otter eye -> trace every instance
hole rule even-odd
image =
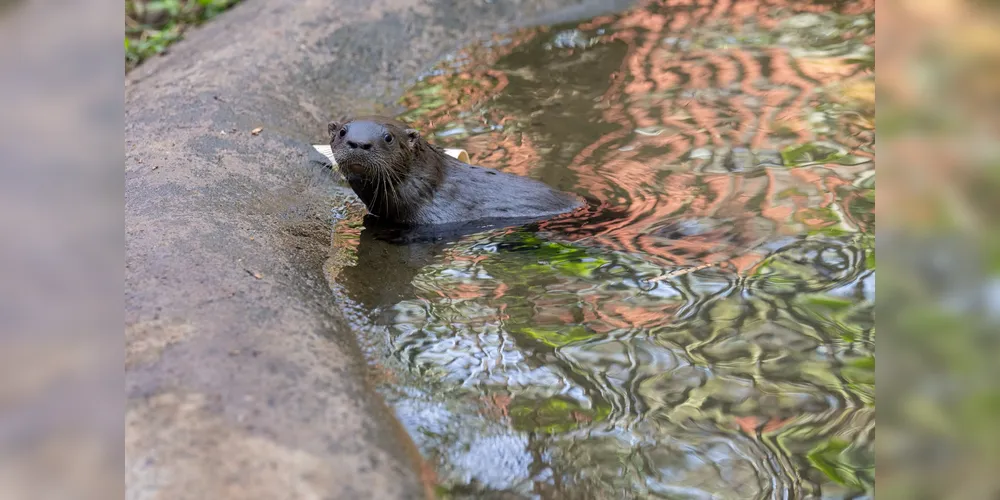
[[[347,132],[347,127],[345,126],[340,130],[339,135],[341,137],[342,137],[346,136]]]
[[[386,143],[391,143],[393,140],[393,136],[390,134],[386,133],[383,137]]]

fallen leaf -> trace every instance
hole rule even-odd
[[[258,127],[254,129],[251,132],[252,135],[255,136],[259,135],[263,130],[263,127]]]

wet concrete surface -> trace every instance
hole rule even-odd
[[[125,265],[126,421],[126,497],[131,498],[412,498],[430,496],[429,474],[411,441],[366,379],[366,366],[355,337],[337,311],[321,269],[330,247],[330,209],[352,195],[315,158],[308,145],[323,141],[326,121],[337,116],[384,109],[404,86],[447,51],[507,27],[566,20],[624,7],[625,1],[597,4],[560,0],[475,2],[250,0],[196,31],[127,76],[125,99],[125,183],[126,261]]]

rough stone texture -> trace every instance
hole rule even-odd
[[[419,0],[247,0],[128,76],[125,99],[126,262],[125,267],[126,418],[127,498],[412,498],[431,494],[421,480],[420,456],[389,410],[368,388],[363,357],[346,322],[339,316],[322,271],[330,243],[329,208],[351,194],[311,157],[309,144],[323,141],[326,121],[336,116],[375,110],[447,51],[506,27],[585,16],[622,6],[622,0],[597,6],[570,0],[423,1]]]

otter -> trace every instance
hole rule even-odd
[[[332,153],[339,169],[351,187],[378,222],[406,226],[432,226],[504,221],[539,221],[575,210],[584,204],[581,198],[551,188],[543,183],[531,179],[465,163],[446,154],[442,149],[427,142],[418,131],[397,120],[379,116],[355,117],[342,123],[334,121],[328,124]]]

